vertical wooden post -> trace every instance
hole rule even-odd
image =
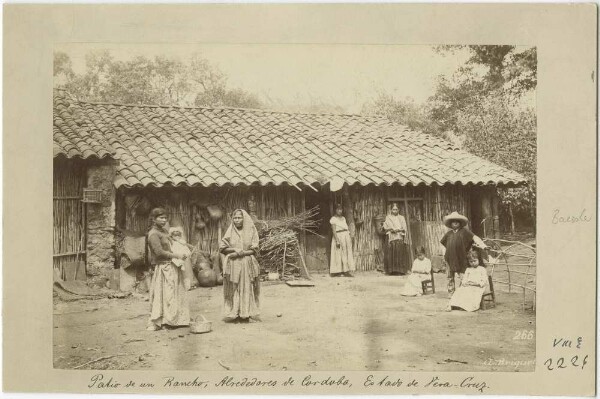
[[[342,189],[343,206],[344,212],[348,225],[349,229],[349,234],[353,239],[355,235],[355,221],[354,216],[353,205],[350,196],[348,187],[345,183]]]
[[[413,249],[411,232],[410,227],[410,214],[409,210],[408,201],[405,196],[403,200],[405,207],[405,216],[407,227],[406,236],[408,243],[408,247],[410,263],[411,266],[414,260],[413,257]]]
[[[485,235],[490,236],[488,237],[493,237],[493,216],[492,204],[491,191],[487,187],[482,190],[481,201],[481,215],[483,219],[485,219],[484,223],[484,227]]]
[[[281,280],[284,280],[285,276],[286,260],[287,245],[287,241],[288,240],[284,241],[284,249],[282,263],[282,269]]]
[[[292,202],[292,193],[288,190],[283,191],[285,192],[287,203],[287,207],[286,211],[288,216],[292,216],[293,215]]]
[[[493,187],[492,198],[492,202],[493,224],[493,238],[500,239],[500,230],[499,205],[500,199],[497,192],[496,187]],[[514,230],[514,225],[513,228]]]

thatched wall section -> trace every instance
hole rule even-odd
[[[249,209],[249,200],[254,203],[256,218],[263,220],[274,220],[305,211],[305,193],[288,186],[273,186],[261,187],[248,187],[202,188],[152,188],[120,190],[117,202],[117,223],[120,228],[144,233],[148,226],[148,213],[155,206],[165,207],[169,213],[172,225],[183,226],[189,242],[193,245],[199,244],[201,250],[213,253],[218,249],[219,223],[223,234],[229,225],[232,211],[237,208]],[[386,238],[378,232],[380,219],[387,214],[393,202],[397,202],[410,225],[410,237],[411,251],[422,245],[430,256],[440,255],[442,251],[438,241],[446,230],[441,221],[445,215],[455,210],[471,218],[471,187],[458,185],[426,187],[376,186],[352,186],[349,190],[356,225],[353,243],[356,262],[358,271],[374,270],[383,267],[383,248]],[[217,204],[225,211],[221,221],[212,220],[206,210],[206,205]],[[342,201],[342,193],[321,192],[321,196],[328,199],[330,209],[336,201]],[[200,230],[194,226],[199,214],[206,223],[206,228]],[[321,259],[321,264],[315,265],[312,270],[327,271],[326,259]],[[319,242],[327,253],[331,235]],[[323,220],[324,224],[328,225],[328,220]]]
[[[378,234],[379,225],[377,218],[383,218],[389,211],[393,202],[398,203],[401,214],[405,216],[410,225],[410,230],[413,234],[409,237],[412,251],[418,246],[423,245],[431,256],[439,254],[440,250],[438,242],[445,229],[441,222],[444,216],[455,210],[469,217],[471,212],[470,193],[470,188],[464,186],[404,187],[395,185],[390,187],[372,186],[362,187],[356,186],[350,188],[350,197],[353,204],[354,217],[358,223],[355,231],[354,248],[357,269],[361,271],[374,270],[379,267],[383,267],[383,246],[385,242],[385,236]],[[334,200],[340,199],[342,195],[336,194]]]
[[[273,220],[304,211],[304,197],[297,189],[286,186],[268,186],[261,187],[188,188],[149,188],[133,190],[121,191],[119,196],[117,220],[120,228],[141,233],[145,232],[148,227],[148,216],[151,209],[158,206],[165,207],[169,215],[170,224],[174,226],[182,226],[190,244],[194,245],[199,244],[201,250],[213,253],[218,249],[219,224],[223,235],[231,221],[231,213],[239,207],[249,211],[249,201],[252,197],[255,204],[255,216],[261,220]],[[211,219],[206,209],[206,205],[218,205],[224,212],[223,217],[218,221]],[[207,226],[202,229],[196,228],[196,222],[200,216]]]

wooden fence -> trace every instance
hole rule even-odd
[[[488,253],[493,257],[492,261],[494,268],[493,276],[492,276],[494,284],[501,284],[510,294],[516,290],[521,290],[523,297],[522,302],[524,310],[527,304],[531,301],[533,310],[535,310],[536,304],[536,274],[537,276],[536,263],[537,259],[535,247],[520,242],[497,239],[491,239],[487,238],[483,240],[492,249]]]

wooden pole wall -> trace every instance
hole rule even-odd
[[[87,169],[84,161],[74,160],[55,159],[53,167],[53,266],[64,279],[64,267],[65,263],[81,260],[85,260],[86,234],[85,208],[82,202],[82,193],[87,181]]]

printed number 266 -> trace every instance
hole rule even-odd
[[[534,335],[534,331],[532,330],[517,330],[514,337],[512,338],[515,340],[529,340],[533,339]]]

